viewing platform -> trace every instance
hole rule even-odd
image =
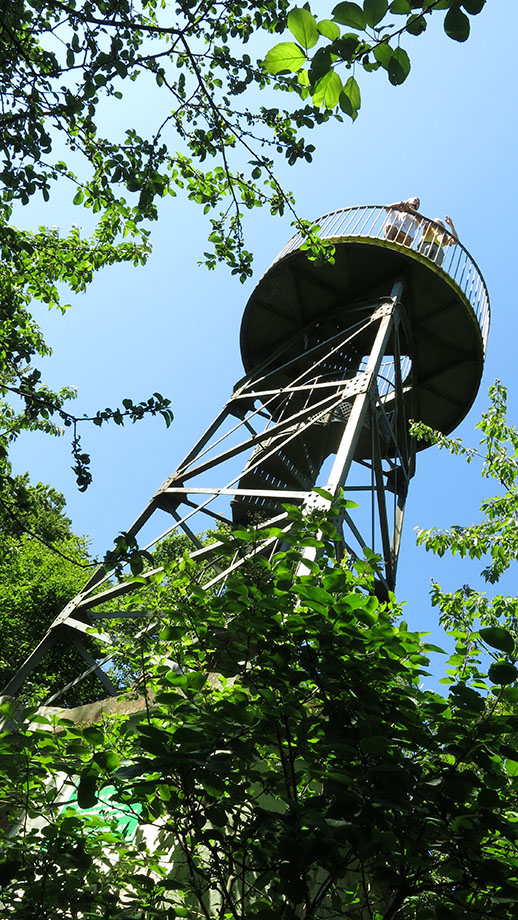
[[[490,307],[488,291],[478,265],[464,246],[448,231],[417,211],[411,214],[377,205],[369,205],[339,209],[322,216],[315,225],[315,229],[322,239],[339,242],[352,241],[370,243],[374,241],[380,246],[399,251],[404,247],[408,255],[426,265],[431,265],[450,282],[456,291],[472,309],[479,326],[485,354],[490,323]],[[399,242],[390,239],[395,215],[400,215],[409,222],[409,232],[401,231]],[[274,261],[277,262],[300,248],[304,241],[302,234],[297,234],[287,244]],[[438,245],[442,239],[446,245]]]
[[[377,205],[338,209],[316,220],[313,226],[318,236],[335,244],[334,264],[308,260],[304,237],[299,232],[287,243],[258,284],[245,309],[241,331],[241,351],[246,372],[251,372],[298,333],[311,336],[323,322],[344,328],[350,325],[366,303],[374,303],[387,297],[396,281],[403,281],[402,305],[404,309],[405,327],[402,344],[405,364],[402,368],[411,416],[448,435],[465,417],[477,392],[483,369],[490,322],[489,296],[481,272],[472,256],[452,232],[419,212]],[[365,341],[363,355],[370,353]]]

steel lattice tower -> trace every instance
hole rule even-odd
[[[245,372],[223,409],[172,475],[162,485],[127,532],[130,538],[149,534],[148,549],[175,530],[185,533],[193,545],[192,558],[207,561],[206,588],[223,584],[229,571],[243,563],[240,557],[222,571],[214,561],[218,543],[202,546],[195,533],[217,522],[287,527],[284,503],[327,508],[331,500],[312,490],[317,484],[332,496],[360,492],[362,505],[370,509],[369,533],[348,511],[342,512],[343,546],[353,558],[376,541],[383,563],[379,591],[394,589],[406,496],[415,468],[416,445],[409,435],[409,419],[419,420],[447,435],[462,421],[476,396],[482,372],[489,324],[489,298],[479,267],[459,241],[419,213],[395,232],[399,213],[378,205],[337,210],[318,221],[319,235],[335,244],[335,264],[309,262],[299,234],[291,240],[259,282],[244,311],[241,332],[241,349]],[[111,656],[94,660],[83,639],[100,620],[114,617],[113,609],[105,611],[107,603],[142,586],[142,581],[117,581],[101,568],[55,620],[46,634],[3,692],[14,695],[50,648],[62,641],[74,645],[84,660],[84,668],[73,684],[95,672],[109,695],[117,692],[102,667]],[[257,544],[251,553],[275,550],[274,538]],[[102,631],[94,634],[102,643],[110,640]],[[152,568],[142,575],[147,581],[157,570]],[[48,700],[58,699],[70,684]],[[138,618],[142,610],[127,613]]]

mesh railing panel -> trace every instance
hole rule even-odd
[[[362,206],[336,210],[315,221],[315,228],[323,239],[369,239],[382,241],[391,248],[401,246],[419,254],[423,260],[434,264],[435,268],[446,275],[463,295],[472,307],[481,332],[485,353],[490,321],[490,307],[487,289],[478,266],[464,246],[451,234],[432,220],[416,212],[409,213],[381,206]],[[299,233],[288,242],[275,261],[279,260],[300,248],[305,238]]]

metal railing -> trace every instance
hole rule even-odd
[[[446,228],[417,212],[407,212],[384,206],[370,205],[336,210],[315,221],[314,229],[323,240],[377,240],[388,248],[411,250],[421,262],[433,264],[438,273],[444,274],[472,308],[480,329],[485,353],[490,321],[490,308],[488,292],[482,275],[475,261],[461,243]],[[306,238],[299,232],[287,244],[274,262],[301,248]]]
[[[377,378],[378,396],[382,399],[392,394],[396,386],[396,367],[394,358],[388,358],[381,363]],[[401,379],[404,384],[411,371],[412,363],[409,356],[403,355],[400,359],[400,371]],[[364,357],[360,366],[360,373],[367,365],[368,358]]]

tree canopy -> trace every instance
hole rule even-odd
[[[275,177],[275,162],[280,155],[291,163],[310,158],[314,148],[301,133],[343,113],[355,118],[360,105],[359,73],[385,69],[392,84],[402,84],[410,71],[410,60],[400,40],[424,32],[430,15],[444,12],[445,34],[460,42],[469,38],[470,17],[480,12],[486,0],[365,0],[363,5],[345,1],[329,8],[327,20],[314,18],[309,6],[293,7],[285,0],[215,2],[181,0],[171,7],[155,0],[135,3],[124,0],[75,2],[20,0],[2,3],[2,63],[0,69],[2,176],[5,200],[26,202],[37,192],[48,200],[53,182],[68,178],[74,189],[74,201],[98,213],[106,235],[113,241],[120,232],[149,234],[143,222],[157,218],[159,198],[183,191],[209,214],[223,204],[225,209],[211,218],[210,251],[204,255],[209,268],[223,258],[242,279],[250,273],[251,253],[245,249],[241,220],[243,210],[266,204],[274,214],[294,207],[292,198]],[[148,112],[133,111],[131,81],[142,83],[149,100]],[[268,88],[301,97],[303,105],[276,106]],[[271,35],[288,31],[295,40],[272,45]],[[354,70],[344,83],[339,71]]]
[[[208,595],[193,584],[188,557],[170,564],[167,578],[155,581],[156,629],[139,647],[139,699],[119,704],[119,716],[87,725],[85,709],[62,720],[51,712],[16,713],[8,702],[3,707],[8,720],[0,737],[5,830],[0,899],[12,916],[171,918],[324,920],[346,916],[360,920],[513,920],[518,899],[516,715],[517,689],[516,599],[496,597],[490,602],[464,588],[452,595],[434,589],[442,620],[455,646],[444,667],[445,695],[422,686],[431,655],[442,651],[408,628],[393,595],[382,603],[373,594],[376,559],[335,561],[333,515],[303,515],[294,511],[289,545],[270,561],[258,557],[252,571],[232,573],[221,596]],[[505,391],[495,388],[493,405],[482,422],[484,473],[505,486],[508,502],[487,504],[486,515],[498,532],[508,532],[508,560],[515,557],[516,537],[511,535],[511,496],[516,500],[515,430],[504,421]],[[309,575],[293,575],[306,546],[318,543],[320,554]],[[472,528],[456,531],[459,549],[475,556]],[[252,530],[228,538],[228,553],[256,538]]]
[[[88,554],[86,538],[76,538],[71,529],[71,522],[64,514],[65,501],[62,495],[46,485],[31,486],[27,476],[13,478],[13,488],[18,500],[14,502],[9,482],[0,493],[0,628],[2,639],[0,658],[0,683],[5,684],[31,651],[38,645],[50,625],[66,604],[82,587],[92,564]],[[35,703],[44,700],[55,687],[65,685],[75,677],[82,660],[76,649],[70,647],[50,654],[40,669],[35,681],[30,680],[25,688],[25,699]],[[77,690],[74,703],[91,698],[92,685],[88,683]]]

